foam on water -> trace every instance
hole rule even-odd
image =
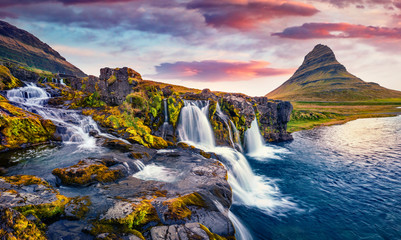
[[[152,163],[152,164],[147,165],[140,171],[132,175],[135,177],[144,180],[152,180],[166,182],[175,182],[177,179],[178,174],[175,170],[160,166],[157,165]]]

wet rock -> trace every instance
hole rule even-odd
[[[34,239],[43,240],[47,239],[45,234],[31,221],[30,221],[23,215],[17,211],[13,209],[6,207],[0,205],[0,237],[3,239]]]
[[[132,145],[121,140],[115,139],[103,138],[102,141],[101,146],[111,149],[119,150],[123,152],[127,152],[131,151]]]
[[[227,181],[227,172],[223,165],[213,158],[205,158],[195,149],[189,148],[186,149],[162,150],[145,163],[148,164],[163,165],[175,177],[175,179],[169,179],[166,183],[164,177],[160,176],[159,181],[146,181],[130,176],[116,184],[104,186],[102,193],[115,198],[113,205],[102,218],[102,221],[113,219],[113,224],[118,223],[126,226],[126,222],[137,222],[126,220],[135,216],[136,209],[146,209],[147,213],[141,221],[142,224],[132,225],[134,229],[146,232],[147,227],[159,224],[167,226],[176,225],[180,225],[188,223],[200,223],[215,233],[224,236],[234,236],[234,228],[226,213],[219,211],[215,204],[215,200],[228,209],[231,205],[231,201],[232,193]]]
[[[205,240],[212,239],[218,239],[216,235],[212,233],[206,228],[198,223],[188,223],[186,224],[178,225],[162,226],[154,227],[150,230],[151,240],[162,240],[166,239],[175,240],[182,240],[201,239]]]
[[[51,172],[61,180],[62,184],[71,185],[85,186],[94,183],[98,182],[102,183],[113,182],[127,174],[127,172],[124,172],[125,167],[121,165],[110,168],[107,165],[107,160],[88,158],[80,161],[76,164],[72,166],[64,168],[56,168]]]
[[[80,201],[75,201],[75,198],[69,198],[61,194],[44,180],[35,176],[29,175],[14,175],[16,176],[0,177],[0,206],[10,207],[20,212],[29,217],[30,220],[41,223],[44,222],[54,221],[66,216],[65,215],[65,209],[67,205],[73,206],[75,205],[79,206],[74,208],[79,209]]]

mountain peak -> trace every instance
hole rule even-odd
[[[401,92],[384,88],[374,83],[368,83],[349,73],[343,65],[338,62],[333,51],[326,45],[319,44],[314,47],[312,51],[307,54],[302,64],[297,70],[292,77],[275,90],[265,95],[270,98],[285,100],[306,101],[349,101],[373,99],[401,97]]]
[[[333,53],[332,49],[325,45],[319,44],[315,46],[312,51],[307,54],[305,58],[304,63],[307,62],[307,63],[315,59],[319,59],[321,61],[323,57],[326,61],[335,61],[337,62],[334,52]]]

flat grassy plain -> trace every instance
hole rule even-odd
[[[289,132],[312,129],[319,126],[325,126],[345,123],[346,122],[360,118],[387,117],[399,115],[401,114],[401,102],[401,98],[393,98],[389,99],[382,99],[362,101],[327,102],[307,102],[303,101],[295,102],[291,102],[294,107],[288,127]]]

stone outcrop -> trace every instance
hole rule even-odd
[[[125,101],[128,94],[132,92],[133,87],[137,86],[138,82],[142,80],[141,74],[130,68],[125,67],[123,68],[104,68],[100,69],[100,74],[99,78],[91,75],[85,78],[80,78],[70,79],[70,83],[73,88],[87,92],[91,93],[98,92],[102,101],[109,105],[113,106],[117,106],[121,104]]]

